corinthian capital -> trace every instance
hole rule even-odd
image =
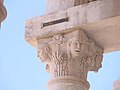
[[[38,55],[41,61],[47,63],[46,66],[47,71],[49,71],[53,79],[54,77],[67,76],[75,76],[80,77],[85,80],[87,80],[87,74],[89,71],[93,71],[97,72],[102,65],[101,66],[103,50],[95,43],[95,41],[88,37],[84,31],[82,30],[76,30],[74,31],[69,33],[53,35],[52,37],[42,39],[38,39]]]
[[[81,89],[75,89],[74,90],[87,90],[89,89],[89,84],[87,80],[87,75],[89,71],[91,71],[98,72],[98,71],[102,66],[101,62],[102,62],[103,53],[103,49],[96,44],[96,42],[89,37],[88,37],[86,33],[82,30],[81,30],[78,29],[71,32],[65,33],[61,33],[50,36],[37,39],[37,45],[38,57],[40,58],[41,62],[45,62],[46,64],[46,69],[50,74],[52,78],[49,83],[49,90],[56,90],[55,86],[53,85],[55,84],[62,87],[62,85],[65,89],[66,85],[64,85],[65,82],[74,84],[72,85],[71,88],[73,87],[74,88],[74,85],[75,83],[79,83],[78,86],[76,84],[76,88],[77,87]],[[62,83],[60,86],[59,83]],[[59,90],[63,90],[62,88]],[[73,90],[73,89],[71,89],[69,90]],[[80,88],[84,88],[82,89]]]

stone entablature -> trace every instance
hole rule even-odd
[[[7,13],[6,9],[3,4],[4,0],[0,0],[0,23],[7,17]]]
[[[39,38],[43,37],[47,37],[52,35],[57,34],[61,32],[69,32],[75,30],[73,29],[78,29],[80,28],[86,31],[87,34],[92,38],[103,48],[104,48],[104,52],[110,52],[115,51],[119,49],[120,51],[120,41],[116,39],[120,38],[119,32],[120,34],[119,27],[120,29],[119,23],[120,19],[119,14],[120,16],[120,0],[99,0],[101,1],[94,1],[94,2],[83,5],[81,5],[67,9],[68,10],[61,10],[57,12],[43,16],[33,18],[29,20],[27,20],[26,25],[26,30],[25,39],[34,46],[36,47],[36,37],[40,37]],[[42,25],[50,22],[62,19],[66,19],[64,18],[68,18],[68,21],[62,22],[63,23],[59,23],[52,25],[50,24],[47,26]],[[113,39],[112,36],[115,36]],[[113,21],[114,23],[114,24],[112,23]],[[107,36],[108,34],[109,36],[109,37]],[[112,2],[114,1],[114,3]],[[110,33],[109,31],[110,29]],[[101,36],[102,34],[102,38]],[[95,7],[97,8],[94,8]]]
[[[46,0],[47,4],[47,8],[46,12],[47,14],[59,11],[60,10],[64,10],[69,8],[72,7],[80,5],[82,5],[95,1],[99,1],[97,0]]]
[[[81,5],[67,9],[58,11],[53,13],[38,17],[30,18],[32,19],[27,20],[26,25],[26,40],[28,37],[28,39],[35,35],[40,37],[44,35],[45,34],[51,33],[50,34],[63,31],[67,32],[67,31],[72,29],[73,28],[78,28],[76,27],[82,28],[83,25],[87,25],[86,26],[91,23],[96,23],[96,21],[99,21],[105,19],[109,19],[107,18],[112,17],[119,16],[120,14],[120,10],[117,8],[120,8],[120,0],[117,0],[117,2],[113,2],[116,4],[110,3],[115,0],[100,0],[102,1],[97,1],[90,3],[86,5],[86,4],[82,6],[83,5]],[[64,18],[68,18],[68,21],[67,21],[60,23],[52,25],[44,26],[45,23],[58,20]],[[105,10],[103,8],[110,8]],[[44,32],[39,32],[39,31],[43,31]],[[92,11],[94,12],[96,13],[92,13]],[[53,31],[52,32],[52,33],[49,32]],[[95,7],[97,8],[94,8]]]

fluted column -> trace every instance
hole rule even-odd
[[[68,33],[54,35],[50,37],[46,38],[38,39],[37,42],[38,57],[39,57],[41,61],[46,63],[46,70],[50,73],[51,77],[51,79],[48,84],[48,90],[88,90],[90,85],[89,84],[87,80],[87,75],[89,71],[93,71],[97,72],[99,68],[101,68],[102,65],[101,64],[103,55],[103,51],[95,42],[95,41],[88,37],[84,31],[82,30],[75,30],[75,31]]]

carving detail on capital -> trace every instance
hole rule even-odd
[[[38,56],[42,62],[50,62],[51,61],[52,53],[51,49],[48,43],[44,43],[38,46]]]
[[[79,69],[80,70],[73,69],[69,69],[72,71],[69,71],[71,75],[76,75],[81,77],[85,79],[87,79],[87,75],[88,71],[93,71],[97,72],[101,66],[102,58],[103,50],[98,46],[96,44],[94,41],[95,40],[93,40],[86,36],[88,35],[84,34],[86,33],[82,31],[83,32],[79,32],[83,34],[80,36],[74,36],[68,40],[67,46],[68,50],[67,48],[68,56],[71,63],[72,61],[71,65],[69,64],[71,66],[73,66]],[[101,53],[98,53],[99,52]]]
[[[52,51],[53,49],[52,56],[52,60],[55,66],[54,67],[54,75],[55,77],[68,75],[68,65],[67,67],[68,60],[67,55],[62,49],[62,47],[63,49],[62,44],[66,43],[64,42],[64,38],[62,34],[57,35],[53,36],[53,40],[51,44],[53,46]]]
[[[87,75],[88,71],[93,71],[97,72],[101,66],[102,59],[103,55],[103,50],[96,44],[94,40],[90,39],[85,33],[83,30],[75,30],[73,34],[69,35],[63,34],[54,35],[51,39],[46,42],[48,43],[40,44],[38,46],[38,55],[42,61],[47,63],[46,68],[47,71],[51,73],[52,77],[69,76],[75,76],[83,78],[85,80],[87,80]],[[74,36],[71,36],[72,35]]]
[[[67,55],[57,51],[53,54],[52,59],[55,65],[54,69],[54,73],[55,77],[68,75],[68,71],[67,62],[68,64],[67,60],[68,62]]]

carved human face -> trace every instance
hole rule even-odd
[[[82,42],[81,44],[77,37],[73,37],[72,41],[70,43],[70,50],[72,57],[76,57],[80,55],[81,53],[81,46]]]
[[[50,48],[46,45],[44,45],[40,47],[38,53],[38,55],[40,59],[42,62],[49,61],[50,59],[49,53],[50,55]]]

